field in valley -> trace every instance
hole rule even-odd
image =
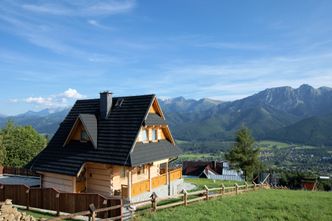
[[[199,220],[264,220],[287,220],[291,221],[300,220],[314,220],[327,221],[332,220],[332,212],[331,208],[332,202],[332,192],[312,192],[304,191],[282,190],[258,190],[260,191],[244,193],[238,196],[228,196],[221,198],[211,200],[207,202],[203,201],[187,206],[188,207],[181,206],[169,209],[162,210],[155,213],[146,212],[143,216],[136,218],[140,221],[151,220],[188,220],[192,221]]]

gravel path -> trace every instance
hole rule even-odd
[[[188,191],[192,190],[196,188],[196,185],[192,184],[193,183],[184,182],[182,183],[179,185],[178,185],[177,189],[178,187],[178,191],[182,191],[184,188],[187,192]]]

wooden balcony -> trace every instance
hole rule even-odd
[[[149,179],[145,180],[135,183],[132,184],[131,189],[131,197],[136,196],[145,192],[150,192],[150,186],[152,190],[154,190],[153,189],[166,184],[173,181],[177,179],[181,179],[182,177],[182,168],[175,168],[177,169],[169,170],[168,175],[169,182],[167,182],[167,174],[165,173],[158,176],[152,178],[151,181],[151,185],[150,185],[150,181]],[[124,199],[128,197],[128,185],[122,185],[121,191],[121,195]]]

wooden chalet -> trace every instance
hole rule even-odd
[[[99,99],[77,100],[72,108],[45,149],[26,166],[41,175],[41,186],[46,188],[51,187],[60,191],[78,193],[78,192],[99,193],[105,196],[121,196],[129,200],[144,193],[149,193],[162,186],[169,187],[174,181],[182,179],[182,168],[171,170],[168,167],[169,162],[175,159],[181,152],[175,143],[157,99],[155,95],[130,96],[126,97],[113,97],[111,92],[102,92]]]

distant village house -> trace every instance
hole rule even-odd
[[[243,181],[242,171],[239,172],[235,170],[230,169],[229,164],[226,162],[212,161],[184,161],[183,164],[183,175],[185,175],[189,177],[195,177],[212,179],[219,180],[228,180]]]

